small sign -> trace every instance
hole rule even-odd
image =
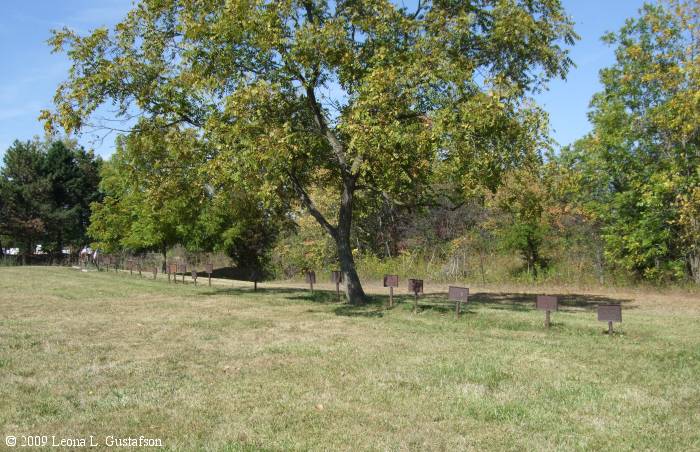
[[[423,280],[419,279],[409,279],[408,282],[408,290],[416,294],[423,293]]]
[[[464,287],[449,286],[448,293],[448,297],[450,301],[455,301],[468,302],[469,290],[468,288]]]
[[[205,264],[205,269],[206,273],[211,274],[213,273],[213,264],[209,263]]]
[[[177,272],[177,263],[171,263],[169,266],[169,273],[173,275],[175,275]]]
[[[558,311],[558,299],[556,296],[538,295],[536,301],[536,309],[544,311]]]
[[[187,264],[179,264],[178,267],[178,272],[183,274],[187,273]]]
[[[622,322],[621,309],[621,304],[602,304],[598,306],[597,316],[599,321],[608,322]]]
[[[340,271],[332,271],[331,274],[331,281],[334,283],[339,284],[343,282],[343,273]]]
[[[383,283],[384,287],[398,287],[399,285],[399,279],[398,275],[386,275],[385,274]]]
[[[158,268],[159,267],[155,266],[152,268],[153,278],[156,279],[158,272]]]
[[[458,319],[461,312],[461,303],[468,303],[469,289],[465,287],[449,286],[448,291],[448,297],[450,301],[455,301],[455,314]]]
[[[306,272],[306,282],[310,284],[315,284],[316,282],[316,278],[315,271],[311,270]]]
[[[196,286],[196,284],[198,274],[196,270],[192,270],[191,272],[192,278]]]

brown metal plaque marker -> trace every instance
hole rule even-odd
[[[177,281],[177,277],[176,279],[177,273],[177,263],[171,263],[169,266],[169,275],[173,276],[172,277],[173,282],[176,283]]]
[[[418,300],[419,294],[423,294],[423,280],[417,279],[408,279],[408,291],[414,293],[415,298],[413,311],[417,313],[418,305]]]
[[[598,306],[597,316],[599,321],[608,322],[608,334],[613,335],[613,322],[622,322],[621,309],[621,304],[602,304]]]
[[[399,285],[399,279],[398,275],[385,275],[384,278],[384,284],[383,282],[384,287],[398,287]]]
[[[313,286],[316,282],[316,278],[315,271],[311,270],[306,272],[306,277],[305,275],[306,282],[310,285],[310,289],[313,294]]]
[[[208,274],[208,285],[211,286],[211,278],[213,271],[213,264],[209,263],[205,264],[205,270]]]
[[[398,275],[385,275],[383,281],[383,286],[389,288],[389,295],[390,293],[389,302],[389,307],[393,307],[394,302],[393,301],[393,288],[399,286],[399,279]]]
[[[545,311],[545,327],[548,328],[550,327],[550,315],[551,311],[558,311],[558,299],[556,296],[538,295],[536,301],[536,306],[537,310],[541,310]]]
[[[331,272],[331,279],[336,285],[337,298],[339,302],[340,300],[340,285],[343,281],[343,273],[340,271],[336,270]]]
[[[179,267],[179,271],[182,275],[182,282],[184,285],[185,281],[185,275],[187,272],[187,264],[180,264]]]
[[[448,291],[448,299],[451,301],[455,301],[455,311],[457,319],[461,313],[461,303],[468,303],[469,289],[465,287],[449,286]]]

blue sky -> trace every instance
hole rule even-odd
[[[64,55],[52,54],[46,43],[50,29],[68,26],[83,33],[98,26],[115,24],[132,5],[131,0],[6,0],[3,4],[3,13],[0,19],[0,54],[4,63],[0,73],[0,155],[16,139],[26,140],[43,133],[42,125],[36,119],[41,109],[51,107],[51,100],[56,87],[66,76],[69,65]],[[566,81],[553,81],[548,92],[537,96],[537,100],[549,113],[554,138],[562,145],[570,143],[591,129],[586,116],[591,95],[599,90],[598,71],[614,62],[613,50],[601,43],[600,36],[607,31],[617,30],[627,17],[636,15],[643,0],[564,0],[564,6],[576,23],[576,30],[582,38],[572,50],[572,56],[577,66],[570,73]],[[113,151],[113,139],[109,137],[101,143],[93,137],[85,136],[80,139],[86,147],[96,149],[99,154],[107,156]]]

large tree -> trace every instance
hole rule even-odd
[[[89,203],[99,198],[97,190],[101,160],[90,151],[86,151],[69,140],[44,141],[34,140],[25,142],[15,141],[5,153],[0,171],[0,204],[2,208],[0,219],[0,234],[8,237],[26,253],[32,254],[37,244],[41,244],[44,251],[59,253],[67,246],[76,251],[87,243],[86,231],[90,214]]]
[[[176,127],[150,127],[143,122],[138,133],[118,137],[116,151],[104,166],[100,187],[104,199],[92,204],[92,213],[89,234],[95,241],[93,245],[107,252],[155,250],[163,254],[163,270],[165,267],[167,249],[179,243],[185,244],[192,234],[205,197],[204,182],[195,164],[204,158],[193,130],[182,130]]]
[[[50,200],[48,180],[44,176],[43,169],[45,158],[44,148],[40,142],[35,140],[25,142],[15,141],[6,151],[3,158],[3,165],[0,171],[0,194],[3,209],[0,218],[0,233],[13,239],[13,243],[19,247],[23,255],[33,254],[37,244],[41,243],[41,238],[45,236],[47,226],[46,219],[50,210]]]
[[[61,253],[65,246],[72,246],[74,254],[89,242],[86,232],[89,224],[90,212],[90,204],[99,200],[98,185],[100,181],[100,168],[102,164],[101,158],[95,156],[92,151],[87,151],[74,143],[61,141],[54,141],[48,145],[43,166],[43,172],[47,180],[50,200],[46,217],[47,232],[44,238],[43,249],[52,252]]]
[[[198,138],[208,142],[209,153],[202,161],[213,180],[235,178],[239,188],[256,191],[266,199],[278,198],[296,202],[305,207],[335,242],[349,301],[361,303],[365,296],[354,266],[350,236],[357,192],[364,191],[402,203],[419,201],[438,161],[447,162],[467,188],[484,181],[494,185],[504,169],[519,163],[530,148],[521,146],[538,110],[523,100],[528,93],[541,88],[549,78],[565,75],[571,63],[563,46],[577,38],[559,0],[524,0],[418,1],[411,9],[383,0],[282,0],[143,0],[111,31],[101,28],[83,36],[67,29],[55,32],[50,42],[56,51],[66,51],[73,63],[68,80],[57,89],[55,111],[42,113],[49,129],[60,124],[69,133],[95,125],[94,114],[99,105],[114,103],[121,118],[137,116],[165,127],[177,124],[196,129]],[[337,197],[337,209],[331,217],[319,211],[311,194],[316,186]]]

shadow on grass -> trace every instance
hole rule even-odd
[[[341,291],[340,299],[334,290],[316,290],[312,293],[308,289],[292,288],[258,288],[257,292],[251,287],[238,287],[232,288],[204,286],[202,290],[198,291],[197,296],[230,295],[250,295],[258,293],[262,295],[275,295],[290,301],[298,301],[332,305],[338,305],[333,311],[337,315],[345,316],[382,317],[387,310],[410,306],[412,309],[415,299],[412,294],[394,294],[395,307],[389,308],[389,295],[369,295],[367,303],[358,306],[347,304]],[[462,304],[462,314],[469,314],[472,307],[525,312],[534,310],[537,293],[483,293],[479,292],[470,295],[468,304]],[[571,309],[593,311],[601,304],[620,303],[628,310],[633,308],[624,306],[633,300],[628,299],[584,294],[557,295],[559,299],[559,309],[564,312]],[[455,303],[448,300],[446,292],[420,295],[418,302],[418,310],[434,312],[440,314],[453,314],[455,310]]]
[[[197,292],[197,296],[236,295],[252,295],[256,294],[265,295],[276,295],[287,300],[298,301],[304,301],[325,304],[339,304],[338,294],[334,291],[322,290],[314,290],[313,294],[309,289],[291,288],[268,288],[258,287],[256,292],[253,287],[225,287],[205,286]],[[345,301],[341,292],[340,302]]]
[[[476,293],[469,297],[472,303],[497,309],[505,309],[517,311],[526,311],[535,309],[535,303],[538,293],[515,294],[509,293]],[[550,294],[557,296],[559,301],[559,309],[565,311],[569,308],[573,308],[591,311],[596,309],[599,304],[618,303],[624,305],[629,303],[633,300],[627,299],[585,294],[568,294],[564,295],[556,294]]]

